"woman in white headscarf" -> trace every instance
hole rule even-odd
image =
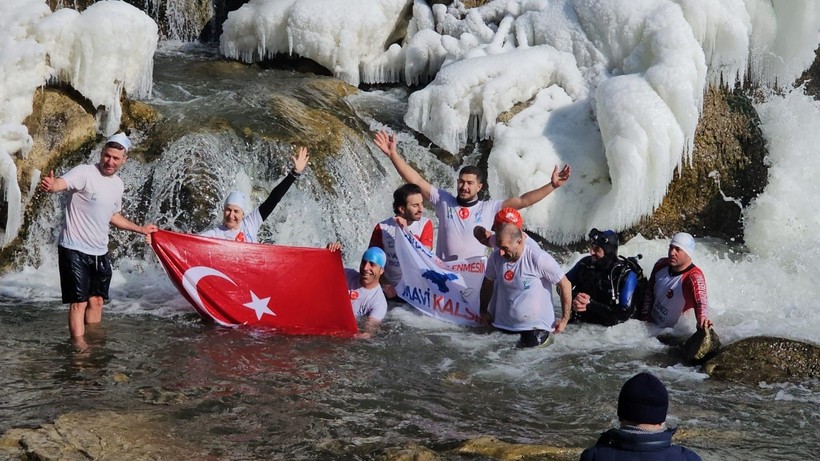
[[[223,209],[223,223],[219,226],[201,233],[201,236],[254,243],[258,243],[257,233],[264,220],[269,216],[291,186],[306,168],[309,158],[308,150],[304,147],[300,147],[296,156],[292,157],[294,165],[290,172],[273,189],[266,200],[250,213],[246,213],[248,209],[248,200],[242,192],[234,191],[229,194],[225,201]]]

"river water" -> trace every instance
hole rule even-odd
[[[375,459],[384,448],[418,444],[442,451],[463,440],[489,434],[505,441],[583,447],[593,444],[599,433],[615,424],[617,395],[623,381],[641,370],[657,374],[670,390],[670,424],[682,427],[679,440],[709,459],[813,460],[820,451],[820,389],[817,382],[744,385],[718,382],[670,357],[669,348],[653,338],[658,332],[635,320],[612,328],[573,325],[548,348],[515,350],[515,337],[471,331],[424,317],[403,306],[393,306],[380,333],[371,341],[285,336],[262,330],[219,328],[203,324],[167,279],[153,256],[128,236],[114,236],[120,244],[113,283],[102,326],[89,332],[88,347],[80,351],[67,340],[66,307],[59,303],[59,283],[52,256],[55,217],[45,212],[31,232],[27,245],[40,250],[40,259],[0,278],[0,389],[0,429],[44,425],[63,413],[82,410],[142,411],[160,415],[173,437],[192,443],[215,459]],[[804,266],[783,255],[756,257],[730,242],[700,241],[696,261],[708,279],[713,320],[724,343],[764,333],[816,342],[818,298]],[[339,238],[351,249],[344,260],[353,267],[373,224],[389,214],[389,204],[365,196],[386,197],[399,182],[384,160],[351,142],[328,169],[339,177],[363,177],[334,195],[322,191],[315,178],[301,181],[271,216],[266,235],[269,241],[313,247]],[[239,67],[222,75],[201,71],[210,54],[197,52],[159,54],[155,66],[155,106],[175,123],[205,124],[214,114],[244,120],[252,132],[274,129],[261,103],[268,92],[295,91],[301,78],[292,72]],[[395,126],[405,96],[402,90],[374,91],[350,99],[366,127]],[[156,182],[147,202],[158,201],[157,183],[159,159],[143,166],[132,160],[123,175],[132,191],[150,177]],[[646,271],[665,251],[666,241],[635,238],[620,249],[623,255],[642,253]],[[417,162],[433,179],[447,175],[448,168],[419,147]],[[148,218],[164,227],[179,229],[176,210],[148,208]],[[254,161],[245,166],[245,174],[266,188],[277,180],[285,164],[275,164],[270,177],[256,177]],[[213,185],[215,197],[242,180],[234,169],[215,170],[235,179]],[[680,336],[691,334],[694,320],[689,315],[671,332]],[[566,251],[557,257],[567,270],[581,255]],[[343,217],[330,217],[338,200],[348,200]],[[169,145],[163,154],[185,155]],[[459,455],[445,451],[444,459],[462,459]],[[807,303],[794,293],[809,294]]]

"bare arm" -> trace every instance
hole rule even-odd
[[[130,221],[119,213],[115,213],[111,218],[110,223],[119,229],[143,234],[147,235],[158,230],[157,226],[153,224],[149,224],[145,226],[140,226]]]
[[[66,190],[68,186],[66,181],[60,177],[55,178],[52,169],[48,176],[43,177],[40,183],[40,190],[44,192],[49,192],[51,193]]]
[[[561,302],[562,310],[562,317],[555,322],[553,326],[555,330],[554,333],[559,333],[563,332],[570,318],[572,306],[572,286],[566,276],[562,277],[562,278],[557,286],[557,290]]]
[[[543,186],[525,193],[518,197],[513,197],[505,200],[502,205],[502,208],[507,207],[518,209],[526,208],[538,202],[558,188],[564,185],[570,177],[571,173],[571,169],[569,165],[565,165],[559,172],[558,166],[556,164],[551,177],[551,181]]]
[[[431,185],[413,168],[400,156],[397,150],[397,144],[395,134],[391,135],[384,131],[380,131],[375,134],[374,142],[388,157],[403,180],[409,183],[418,185],[421,189],[423,198],[429,201],[430,199]]]

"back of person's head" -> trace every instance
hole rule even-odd
[[[662,424],[666,419],[669,401],[667,389],[659,379],[650,373],[642,372],[629,379],[623,386],[620,392],[618,402],[618,416],[621,421],[636,424]]]
[[[523,227],[523,219],[520,214],[519,211],[513,208],[507,207],[508,208],[503,208],[495,215],[494,220],[492,227],[493,229],[497,229],[503,224],[508,223],[513,224],[520,229],[524,228]]]
[[[482,184],[484,183],[484,179],[483,174],[480,169],[476,166],[472,165],[468,165],[463,167],[459,172],[459,176],[468,175],[475,175],[479,183]]]
[[[600,231],[596,228],[592,228],[588,235],[592,243],[602,248],[606,257],[614,258],[617,254],[618,251],[619,241],[617,233],[611,230]]]
[[[408,183],[401,186],[394,191],[393,196],[393,210],[395,214],[399,214],[399,207],[405,207],[409,196],[417,194],[422,194],[422,190],[417,184]]]

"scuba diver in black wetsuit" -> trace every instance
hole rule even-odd
[[[566,275],[573,287],[572,291],[573,299],[572,305],[573,313],[570,322],[584,322],[612,326],[627,320],[635,313],[635,308],[640,302],[640,289],[645,283],[645,278],[637,261],[641,256],[626,258],[618,256],[618,235],[612,230],[601,231],[593,229],[589,232],[590,244],[590,254],[579,261]]]

